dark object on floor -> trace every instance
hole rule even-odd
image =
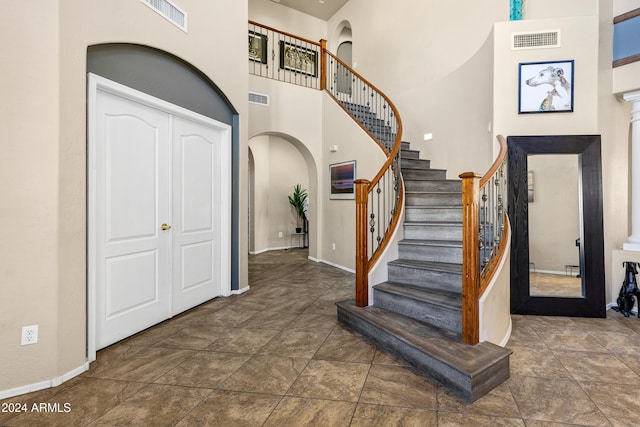
[[[625,317],[629,317],[630,313],[634,306],[635,301],[634,294],[638,301],[639,307],[638,312],[638,316],[640,319],[640,290],[637,285],[636,279],[637,271],[635,262],[623,262],[623,266],[626,266],[625,278],[621,287],[617,301],[618,307],[611,307],[616,311],[621,312]]]

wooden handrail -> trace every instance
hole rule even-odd
[[[499,143],[500,147],[499,153],[494,162],[487,172],[482,177],[479,183],[480,188],[484,187],[486,184],[496,172],[502,163],[506,158],[508,150],[506,140],[502,135],[497,135],[497,139]]]
[[[271,31],[276,32],[288,37],[294,38],[301,41],[321,47],[321,43],[319,42],[308,39],[289,33],[283,31],[251,20],[249,20],[248,23]]]
[[[336,98],[332,92],[325,87],[326,92],[339,104],[378,145],[388,157],[376,175],[371,181],[358,179],[355,183],[356,189],[356,305],[361,307],[368,305],[368,275],[390,242],[390,237],[395,231],[399,222],[401,211],[401,207],[404,201],[402,179],[398,180],[396,193],[400,195],[394,202],[393,214],[388,223],[379,223],[380,227],[387,227],[377,246],[369,259],[368,250],[368,230],[369,226],[368,205],[369,192],[378,185],[391,168],[399,168],[399,164],[393,164],[400,152],[402,136],[402,122],[396,107],[387,96],[374,85],[333,54],[323,49],[323,56],[327,56],[349,72],[363,84],[373,91],[378,94],[393,114],[396,126],[393,146],[389,149],[382,144],[375,135],[348,110],[342,102]]]
[[[497,139],[500,145],[500,149],[498,155],[487,172],[481,177],[473,172],[466,172],[459,176],[462,180],[463,234],[462,291],[462,341],[473,346],[479,342],[479,301],[492,279],[499,261],[503,256],[508,241],[504,234],[509,230],[501,230],[500,241],[496,253],[485,266],[486,275],[480,275],[480,237],[479,233],[480,225],[480,210],[479,206],[480,190],[488,184],[500,170],[507,157],[507,147],[506,140],[502,135],[498,135]],[[508,219],[503,212],[505,223],[508,229]]]

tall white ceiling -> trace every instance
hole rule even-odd
[[[279,3],[282,6],[291,8],[323,20],[326,21],[338,11],[348,0],[280,0]]]

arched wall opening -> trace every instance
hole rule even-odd
[[[316,162],[308,148],[297,138],[281,133],[267,132],[252,137],[249,141],[249,220],[250,238],[249,245],[251,253],[258,253],[271,250],[300,247],[304,245],[303,237],[295,234],[295,228],[301,226],[293,209],[289,203],[288,197],[293,191],[295,185],[299,184],[307,190],[309,203],[308,233],[306,240],[311,258],[316,258],[319,251],[319,219],[318,170]]]
[[[239,290],[239,158],[240,153],[239,124],[239,115],[229,100],[211,79],[191,64],[174,55],[159,49],[141,45],[124,43],[111,43],[89,46],[87,50],[87,73],[95,74],[216,120],[232,126],[231,168],[232,172],[231,205],[231,291]]]

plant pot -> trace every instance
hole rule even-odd
[[[296,229],[296,233],[301,233],[302,229],[301,227],[297,227]]]

